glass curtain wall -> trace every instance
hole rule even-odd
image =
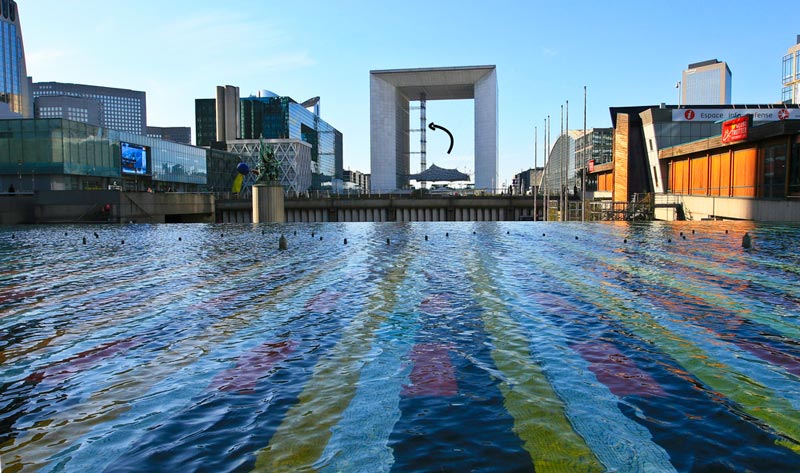
[[[552,195],[558,195],[563,185],[571,196],[574,192],[574,189],[578,183],[575,171],[576,170],[575,163],[576,139],[582,135],[582,131],[571,131],[559,137],[552,148],[545,167],[545,172],[542,182],[542,192]]]
[[[313,178],[312,187],[317,189],[329,186],[341,186],[343,171],[343,153],[342,134],[314,113],[288,97],[250,97],[242,100],[241,114],[243,139],[298,139],[311,144],[311,162]]]
[[[102,128],[82,123],[59,119],[19,119],[15,120],[0,120],[0,175],[6,188],[11,182],[18,191],[49,190],[75,190],[86,189],[85,182],[101,182],[97,178],[122,181],[120,141],[146,146],[150,153],[152,176],[141,176],[140,181],[202,185],[206,184],[207,169],[205,149]],[[68,176],[92,178],[88,179],[73,179]]]

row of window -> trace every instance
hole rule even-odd
[[[2,44],[2,53],[0,56],[0,92],[5,92],[13,94],[20,94],[19,71],[19,61],[22,56],[21,47],[21,42],[17,35],[17,26],[0,21],[0,41]]]
[[[49,84],[35,84],[35,89],[33,92],[34,97],[45,96],[53,96],[62,95],[73,96],[98,100],[104,103],[129,104],[139,106],[141,106],[143,102],[141,98],[94,94],[70,91],[59,88]]]
[[[787,84],[791,82],[800,80],[800,50],[786,55],[783,60],[783,73],[782,78],[783,84]]]

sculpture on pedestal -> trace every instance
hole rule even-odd
[[[270,145],[266,145],[262,142],[260,142],[259,159],[256,168],[258,175],[255,184],[269,183],[279,181],[280,164],[276,158],[273,150]]]

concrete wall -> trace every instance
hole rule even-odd
[[[289,200],[285,202],[287,222],[393,222],[434,221],[516,221],[524,217],[529,220],[533,215],[533,198],[507,198],[446,198],[412,199],[377,198],[371,199],[329,199]],[[217,220],[226,223],[252,223],[251,210],[251,202],[243,201],[218,202]],[[543,202],[540,198],[537,203],[541,210]]]
[[[475,189],[487,189],[491,192],[500,187],[498,180],[498,147],[499,143],[498,132],[498,90],[496,69],[489,73],[475,84],[474,114],[475,126]]]
[[[375,75],[370,76],[370,129],[371,171],[371,186],[372,192],[382,192],[398,189],[397,174],[398,162],[397,149],[400,132],[403,125],[399,123],[397,118],[401,104],[401,99],[395,87]]]
[[[0,225],[16,224],[23,223],[33,223],[35,220],[35,197],[32,195],[0,195]]]
[[[213,196],[205,194],[161,193],[105,191],[44,191],[36,193],[35,202],[35,222],[40,223],[79,222],[127,222],[132,221],[138,223],[192,222],[213,222],[215,207]],[[112,207],[109,213],[102,210],[107,203]]]
[[[691,217],[693,221],[707,218],[716,218],[780,222],[800,222],[800,200],[772,200],[726,197],[688,196],[682,196],[684,208],[687,213],[687,218]]]

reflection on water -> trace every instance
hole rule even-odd
[[[615,224],[492,223],[471,223],[4,227],[0,229],[0,453],[4,471],[296,471],[630,471],[711,470],[790,471],[800,468],[800,304],[798,227],[731,222]],[[754,237],[754,249],[745,251],[740,244],[745,231]],[[279,235],[286,235],[290,249],[278,251]]]

